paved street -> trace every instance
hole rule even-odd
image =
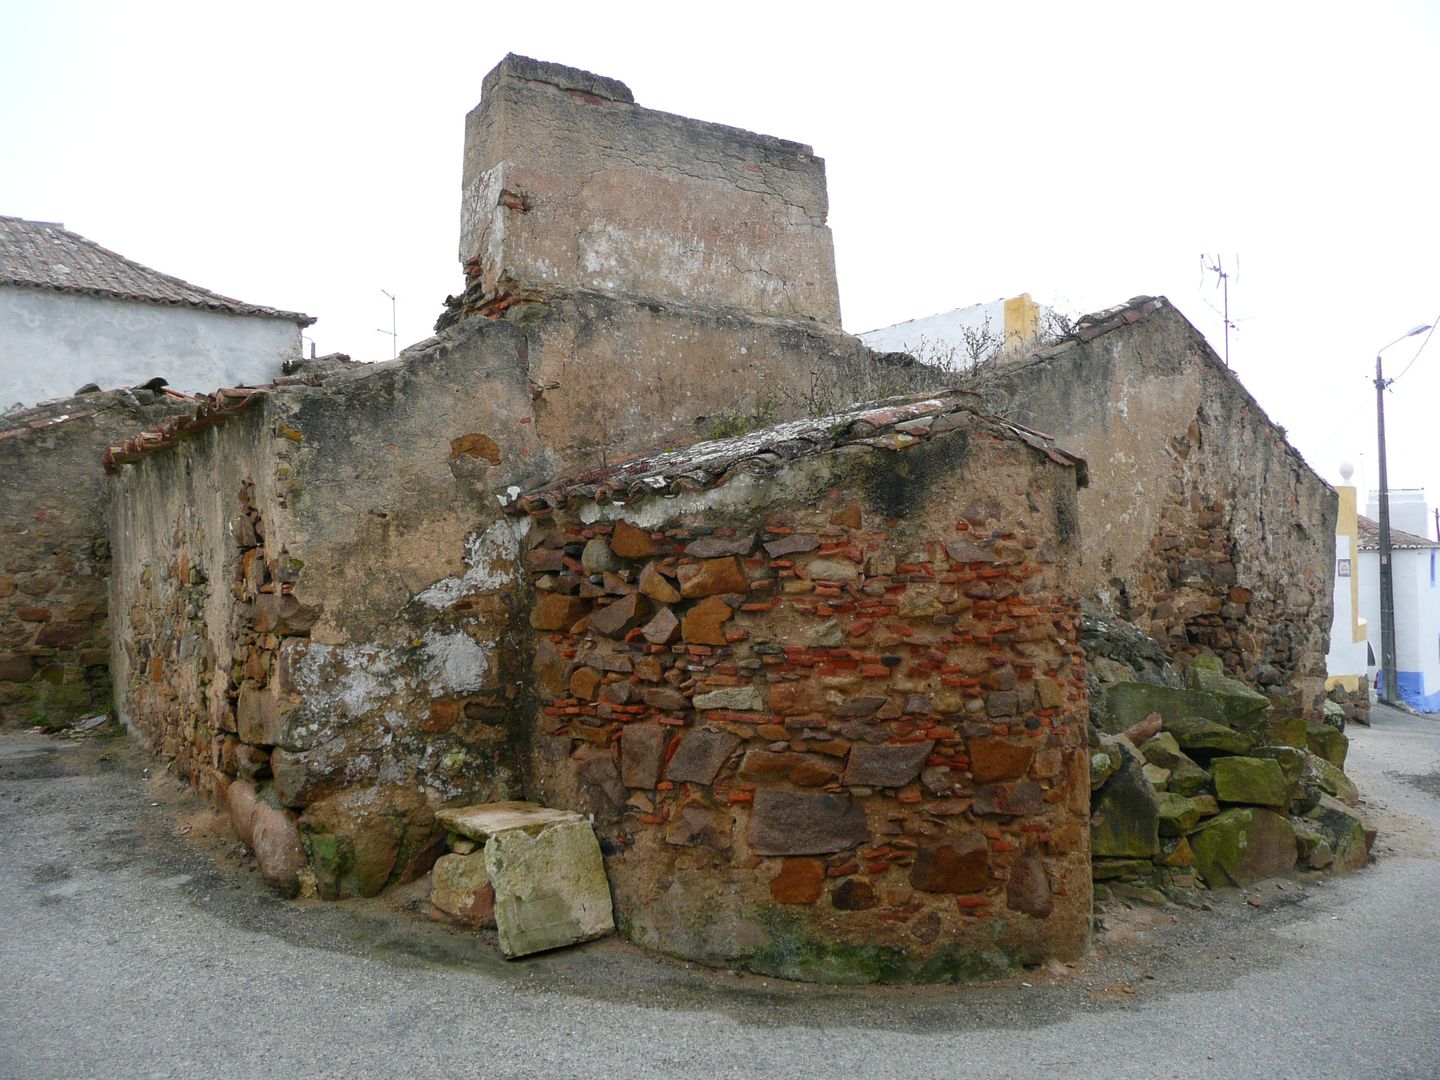
[[[1372,867],[1347,879],[1214,897],[1210,912],[1111,912],[1093,958],[1071,970],[1036,971],[998,985],[897,991],[813,988],[714,973],[648,956],[614,940],[508,965],[495,957],[492,944],[418,919],[422,896],[340,905],[286,903],[267,894],[202,807],[123,740],[66,741],[25,734],[0,735],[0,1073],[4,1077],[666,1077],[1305,1077],[1433,1077],[1440,1074],[1440,722],[1380,708],[1373,730],[1353,729],[1350,770],[1383,832]]]

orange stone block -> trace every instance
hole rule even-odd
[[[819,858],[791,858],[784,861],[780,872],[772,881],[770,886],[772,898],[781,904],[812,904],[820,897],[826,876],[826,866]]]

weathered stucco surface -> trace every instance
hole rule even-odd
[[[100,456],[113,441],[188,407],[174,399],[144,391],[83,395],[0,418],[0,619],[0,723],[60,724],[107,711],[112,700],[108,661],[111,632],[107,616],[108,576],[111,564]]]
[[[518,280],[724,306],[792,318],[810,318],[838,329],[840,318],[823,162],[805,145],[639,107],[624,84],[569,68],[511,55],[486,77],[481,103],[467,117],[463,177],[460,262],[475,261],[488,291],[507,273]]]
[[[1050,433],[1089,462],[1091,481],[1080,502],[1086,537],[1079,580],[1088,597],[1159,639],[1180,659],[1209,651],[1222,658],[1226,671],[1260,688],[1289,695],[1308,712],[1318,710],[1323,699],[1337,496],[1305,463],[1199,334],[1167,301],[1140,298],[1121,311],[1094,317],[1074,337],[1029,359],[991,372],[990,405],[1014,419]]]

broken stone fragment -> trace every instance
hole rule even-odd
[[[719,851],[727,851],[731,848],[734,820],[730,813],[718,807],[708,806],[698,802],[688,802],[672,815],[666,827],[665,838],[666,843],[677,846],[706,847]]]
[[[651,723],[626,724],[621,733],[621,757],[620,766],[622,782],[628,788],[654,789],[658,781],[668,734],[662,725]]]
[[[1196,866],[1208,887],[1215,888],[1227,885],[1246,886],[1264,878],[1288,875],[1294,869],[1298,854],[1295,831],[1287,819],[1269,810],[1256,807],[1237,807],[1220,813],[1189,838],[1196,857]]]
[[[548,593],[533,606],[530,615],[530,624],[535,629],[543,631],[568,631],[589,609],[589,604],[585,599],[556,593]]]
[[[729,756],[741,743],[741,739],[726,732],[698,729],[685,732],[666,770],[666,778],[675,782],[688,782],[708,785],[712,783],[719,770]]]
[[[763,788],[756,791],[748,830],[749,845],[753,853],[759,855],[805,855],[826,854],[849,849],[867,841],[870,835],[866,816],[861,806],[848,795],[792,792]]]
[[[976,783],[987,784],[1016,779],[1026,774],[1034,755],[1033,747],[1012,743],[1005,739],[992,737],[968,740],[967,746],[970,759],[970,770]]]
[[[1247,755],[1256,743],[1251,736],[1234,730],[1219,723],[1196,716],[1182,716],[1166,720],[1165,729],[1173,735],[1181,748],[1190,753],[1236,755]]]
[[[1283,811],[1290,801],[1295,788],[1287,779],[1276,761],[1263,758],[1239,756],[1216,757],[1210,766],[1217,798],[1223,803],[1248,804],[1266,806]]]
[[[683,564],[678,569],[681,595],[685,598],[694,599],[726,593],[748,593],[749,581],[739,557],[730,556],[723,558],[709,559],[696,563]]]
[[[261,875],[269,885],[290,896],[295,895],[299,888],[299,874],[306,864],[304,848],[294,818],[288,811],[257,800],[250,822],[251,843]]]
[[[934,746],[934,741],[929,740],[919,743],[900,745],[857,745],[851,750],[843,780],[846,785],[867,785],[876,787],[897,788],[909,783],[917,778],[924,763]]]
[[[831,894],[831,903],[836,910],[849,911],[867,910],[876,906],[881,902],[870,882],[854,878],[847,878],[840,883]]]
[[[733,609],[717,594],[705,598],[691,607],[684,616],[681,633],[686,642],[693,644],[726,645],[724,624],[733,617]]]
[[[615,522],[610,539],[610,549],[617,556],[628,559],[646,558],[655,553],[655,546],[648,532],[638,528],[623,520]]]
[[[1136,759],[1127,756],[1118,770],[1103,785],[1094,798],[1091,823],[1092,855],[1103,857],[1151,857],[1158,851],[1159,836],[1158,832],[1159,816],[1157,794],[1143,776],[1142,767]]]
[[[1026,779],[1022,779],[1012,783],[992,785],[977,785],[974,789],[973,811],[978,815],[1029,816],[1042,813],[1046,806],[1044,799],[1045,791],[1036,782]]]
[[[600,849],[590,824],[572,814],[571,820],[554,822],[535,831],[524,827],[496,831],[487,841],[484,853],[487,874],[495,892],[495,916],[501,952],[510,959],[597,938],[614,931],[611,898]]]
[[[642,569],[637,582],[637,586],[640,592],[662,604],[674,604],[680,602],[682,598],[680,594],[660,572],[656,563],[652,561]]]
[[[608,543],[603,538],[597,537],[588,541],[582,550],[580,560],[582,568],[587,574],[600,574],[606,571],[614,571],[620,569],[620,565]]]
[[[1010,909],[1039,918],[1044,918],[1052,914],[1054,907],[1052,893],[1042,860],[1032,856],[1022,856],[1012,865],[1006,888],[1006,903]]]
[[[495,926],[495,892],[488,879],[483,851],[477,850],[467,854],[449,854],[438,859],[432,870],[431,903],[434,908],[458,922],[475,927],[486,928]]]
[[[1345,873],[1362,868],[1367,864],[1369,847],[1364,821],[1354,810],[1332,797],[1325,795],[1320,797],[1317,806],[1307,813],[1306,820],[1319,828],[1325,837],[1333,854],[1332,872]]]
[[[691,542],[684,550],[685,554],[699,559],[711,559],[727,556],[747,556],[754,548],[755,538],[754,533],[734,538],[713,537],[704,537]]]
[[[909,881],[913,887],[926,892],[956,894],[981,892],[991,884],[989,861],[989,843],[981,833],[973,832],[950,843],[922,847],[917,850]]]
[[[498,832],[519,829],[537,832],[550,825],[580,819],[574,812],[544,807],[534,802],[516,801],[502,801],[490,803],[443,807],[435,812],[436,820],[449,831],[483,842]]]
[[[970,541],[962,540],[945,544],[945,551],[953,563],[979,563],[990,564],[997,561],[993,552]]]
[[[766,707],[765,698],[758,687],[751,685],[736,687],[726,687],[700,694],[696,694],[692,700],[693,707],[700,710],[764,711]]]
[[[1193,830],[1202,818],[1201,806],[1191,799],[1171,792],[1166,792],[1159,797],[1159,832],[1162,837],[1173,838],[1183,836]]]
[[[681,624],[669,607],[661,606],[642,628],[642,634],[651,644],[670,644],[680,635]]]
[[[791,555],[805,553],[816,549],[819,545],[818,537],[808,534],[794,534],[763,543],[766,553],[772,558],[780,558]]]
[[[1348,750],[1349,740],[1342,732],[1321,721],[1309,721],[1306,726],[1307,734],[1307,747],[1311,753],[1323,758],[1337,769],[1343,769]]]
[[[813,904],[820,897],[826,877],[826,869],[823,861],[816,858],[790,858],[783,861],[780,871],[770,883],[771,896],[777,903],[793,905]]]
[[[651,611],[650,601],[638,593],[632,593],[592,612],[588,620],[590,627],[599,633],[612,638],[622,637],[631,630],[645,622]]]
[[[859,568],[855,563],[845,559],[816,558],[810,561],[802,570],[805,578],[812,581],[829,581],[842,583],[856,581],[859,577]]]

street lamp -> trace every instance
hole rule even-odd
[[[1383,690],[1379,696],[1382,701],[1393,704],[1396,698],[1396,655],[1393,575],[1384,418],[1384,392],[1391,382],[1383,377],[1381,354],[1396,343],[1432,329],[1430,323],[1415,327],[1377,351],[1376,362],[1377,420],[1379,463],[1379,559],[1381,638],[1381,661],[1383,677]]]

